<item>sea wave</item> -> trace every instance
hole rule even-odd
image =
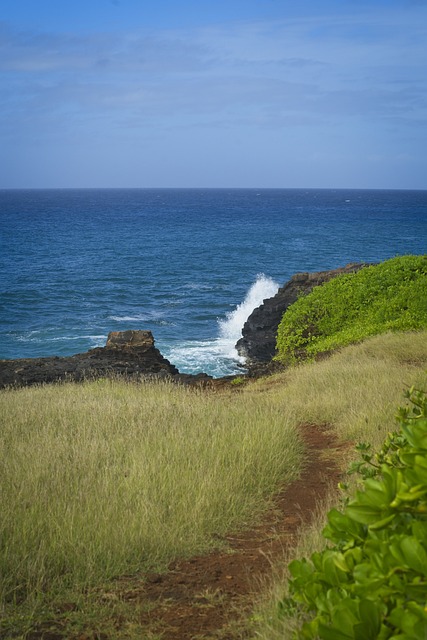
[[[164,355],[183,373],[196,373],[203,372],[216,377],[235,374],[244,370],[244,359],[240,357],[235,347],[236,343],[242,335],[242,329],[246,321],[253,310],[262,304],[264,300],[275,295],[279,287],[277,282],[263,274],[258,274],[255,282],[251,285],[243,301],[233,310],[226,314],[225,318],[218,319],[218,336],[212,341],[186,341],[163,351]]]
[[[173,326],[176,324],[163,318],[164,314],[159,312],[151,312],[143,313],[131,315],[109,315],[107,319],[122,323],[125,322],[147,322],[158,325],[163,326]]]
[[[256,280],[249,289],[244,301],[240,304],[232,311],[227,314],[225,320],[219,320],[220,334],[220,339],[227,340],[235,343],[241,336],[241,332],[246,321],[253,310],[262,304],[264,300],[270,298],[276,294],[279,288],[279,284],[272,279],[263,274],[258,274]]]

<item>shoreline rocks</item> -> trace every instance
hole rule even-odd
[[[104,377],[121,377],[129,379],[168,379],[185,384],[205,385],[209,383],[216,386],[213,377],[205,373],[194,375],[180,373],[178,369],[164,357],[154,345],[154,338],[151,331],[135,330],[109,332],[105,347],[97,347],[85,353],[64,357],[57,356],[9,360],[0,360],[0,388],[26,386],[64,381],[79,381]],[[276,352],[276,338],[278,326],[286,309],[302,295],[306,295],[314,288],[341,274],[352,273],[369,265],[365,263],[350,263],[344,267],[327,271],[296,274],[280,288],[276,295],[266,300],[250,314],[242,330],[242,337],[236,344],[237,351],[246,361],[242,368],[251,377],[269,374],[284,368],[273,360]],[[217,381],[231,381],[235,376],[225,376]]]
[[[349,263],[344,267],[332,270],[310,273],[297,273],[281,287],[275,296],[266,300],[250,314],[242,330],[242,337],[236,344],[236,348],[240,356],[244,357],[246,361],[245,365],[249,376],[263,375],[284,368],[272,360],[276,353],[276,338],[278,326],[285,311],[292,304],[302,295],[307,295],[313,288],[326,282],[339,275],[355,272],[369,264],[365,263]]]
[[[0,388],[28,386],[38,384],[66,381],[81,381],[85,379],[93,379],[112,376],[119,376],[132,379],[148,378],[172,378],[183,383],[201,383],[212,378],[206,374],[201,374],[194,376],[179,373],[178,369],[166,359],[154,345],[154,339],[151,331],[129,330],[121,332],[111,332],[108,336],[106,346],[92,349],[85,353],[66,357],[57,356],[37,358],[9,360],[0,360]]]

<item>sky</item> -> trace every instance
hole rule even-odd
[[[176,187],[339,188],[427,189],[427,0],[0,0],[0,188]]]

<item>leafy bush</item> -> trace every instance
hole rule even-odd
[[[368,336],[391,331],[402,331],[415,330],[427,327],[427,256],[405,256],[391,259],[380,264],[364,268],[355,273],[339,276],[320,286],[314,288],[311,293],[297,300],[284,314],[278,329],[277,344],[278,355],[277,359],[285,363],[289,363],[356,342]]]
[[[401,427],[400,431],[390,435],[382,450],[374,457],[363,446],[362,460],[357,469],[363,478],[363,490],[357,492],[355,499],[349,501],[343,510],[333,509],[328,513],[328,524],[322,534],[334,545],[313,555],[310,560],[295,560],[288,566],[292,577],[290,584],[290,596],[279,603],[279,614],[283,616],[299,614],[307,619],[296,634],[297,638],[332,640],[419,640],[427,636],[427,394],[412,389],[408,395],[413,404],[412,408],[401,409],[398,417]]]

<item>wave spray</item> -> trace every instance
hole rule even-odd
[[[244,364],[244,359],[239,356],[235,347],[236,343],[241,337],[244,324],[254,309],[261,305],[264,300],[275,295],[279,287],[278,283],[263,274],[258,274],[256,281],[252,284],[243,301],[233,310],[227,313],[224,319],[218,319],[219,333],[218,337],[211,341],[189,341],[171,349],[165,354],[182,372],[191,373],[205,372],[216,377],[238,373]]]
[[[220,332],[219,340],[228,341],[234,346],[242,335],[242,329],[246,321],[254,309],[261,305],[264,300],[274,296],[277,292],[279,285],[270,278],[263,274],[259,274],[255,282],[250,288],[243,302],[237,306],[235,310],[228,312],[225,320],[219,320]]]

